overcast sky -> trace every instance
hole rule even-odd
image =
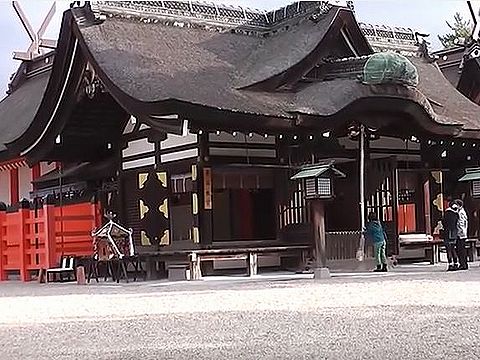
[[[462,0],[356,0],[355,4],[357,19],[362,22],[395,26],[410,27],[422,32],[429,33],[433,48],[439,48],[437,34],[443,34],[449,31],[444,21],[453,19],[454,13],[458,11],[463,14],[465,18],[470,19],[467,2]],[[28,37],[14,11],[10,1],[0,0],[0,99],[6,89],[10,76],[18,66],[18,62],[12,60],[12,53],[16,50],[23,51],[27,49],[30,42]],[[53,2],[45,0],[25,0],[20,2],[35,31],[39,27]],[[292,0],[221,0],[215,2],[265,9],[277,8],[293,2]],[[70,1],[57,1],[57,14],[47,30],[47,37],[57,38],[62,12],[68,8]],[[473,2],[477,11],[480,7],[480,0]]]

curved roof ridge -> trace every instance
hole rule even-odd
[[[414,33],[418,30],[408,27],[394,26],[382,24],[373,24],[369,23],[359,22],[359,24],[360,28],[365,29],[369,28],[374,29],[383,30],[394,31],[400,33],[402,32],[416,34]]]
[[[245,27],[263,32],[267,32],[289,20],[319,10],[322,14],[327,12],[334,6],[328,1],[299,1],[275,10],[268,11],[229,5],[224,5],[199,1],[191,1],[166,0],[162,1],[145,1],[141,2],[127,1],[99,1],[92,4],[92,9],[98,16],[119,16],[129,18],[136,17],[148,23],[159,18],[168,18],[173,20],[196,21],[202,21],[235,27]]]
[[[421,36],[426,36],[421,34],[416,29],[378,24],[371,24],[359,22],[358,24],[362,32],[376,52],[379,52],[387,50],[393,50],[399,52],[403,55],[408,56],[414,56],[421,53],[421,42],[418,37]]]

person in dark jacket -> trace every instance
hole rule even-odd
[[[375,272],[384,272],[388,271],[387,264],[387,260],[385,251],[386,247],[386,240],[387,238],[383,227],[376,214],[372,212],[368,216],[368,222],[366,228],[366,235],[367,239],[373,243],[374,247],[374,254],[376,263],[376,267]]]
[[[458,220],[459,222],[458,206],[455,202],[451,202],[449,206],[445,212],[442,220],[443,230],[443,238],[446,249],[448,262],[448,271],[453,271],[458,270],[458,258],[456,248],[456,244],[458,236]]]

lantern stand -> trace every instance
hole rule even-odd
[[[325,232],[325,202],[332,200],[334,197],[334,193],[332,183],[334,177],[346,178],[345,174],[333,166],[334,161],[328,161],[312,165],[302,167],[298,173],[291,177],[291,180],[299,180],[304,181],[305,197],[310,204],[312,217],[314,248],[314,256],[315,260],[314,271],[314,279],[324,279],[330,277],[330,272],[327,266],[326,239]]]

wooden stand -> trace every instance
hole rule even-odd
[[[325,217],[324,202],[319,199],[315,199],[311,201],[312,222],[314,231],[315,259],[314,275],[314,279],[321,279],[330,278],[330,273],[327,267],[326,241],[325,230]]]

